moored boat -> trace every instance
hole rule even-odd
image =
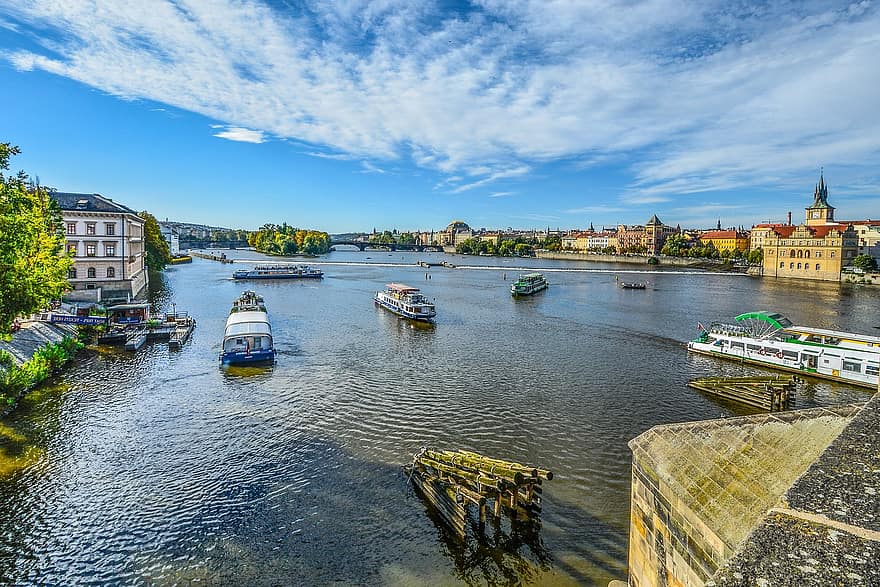
[[[623,289],[637,289],[644,290],[647,286],[647,282],[619,282],[619,287]]]
[[[510,291],[513,296],[522,296],[531,295],[547,288],[548,284],[542,273],[529,273],[520,275],[518,280],[511,285]]]
[[[272,332],[263,298],[252,291],[245,291],[233,304],[227,319],[225,331],[219,358],[221,363],[231,365],[273,362],[276,354],[273,344]]]
[[[436,315],[435,306],[421,293],[419,289],[402,284],[388,283],[385,291],[378,291],[374,299],[375,303],[403,317],[424,322],[432,322]]]
[[[698,324],[701,336],[688,343],[688,349],[693,352],[736,360],[816,377],[845,382],[856,385],[874,388],[878,386],[878,370],[880,366],[880,337],[793,325],[791,321],[777,313],[762,311],[736,315],[734,324],[714,323],[707,328]]]
[[[319,278],[323,278],[323,272],[319,269],[311,267],[307,265],[258,265],[251,269],[242,269],[234,271],[232,275],[233,279],[298,279]]]

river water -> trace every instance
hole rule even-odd
[[[118,350],[89,351],[69,370],[31,396],[0,427],[0,530],[0,584],[286,584],[309,585],[605,584],[626,574],[631,454],[626,442],[655,425],[749,413],[690,391],[686,380],[702,375],[761,373],[755,368],[688,354],[682,343],[697,335],[696,326],[751,310],[775,309],[799,324],[877,334],[877,289],[681,271],[631,274],[646,267],[538,260],[479,258],[431,254],[341,251],[316,260],[326,274],[324,281],[232,282],[232,265],[198,259],[153,277],[151,297],[158,309],[188,311],[199,321],[191,341],[176,352],[157,342],[134,354]],[[556,478],[546,483],[540,526],[488,528],[485,537],[461,542],[448,534],[410,489],[401,469],[422,446],[468,449],[553,470]],[[218,369],[217,354],[229,305],[246,286],[265,296],[279,351],[276,366]],[[438,306],[436,326],[415,325],[374,306],[371,296],[391,280],[420,287]],[[812,381],[797,398],[798,408],[864,401],[868,390]],[[551,288],[530,298],[512,299],[507,290],[520,269],[545,270]],[[645,291],[616,288],[615,278],[650,282]],[[416,267],[418,260],[455,262],[457,269]],[[229,257],[258,259],[257,253],[234,250]]]

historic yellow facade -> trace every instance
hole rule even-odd
[[[699,240],[705,245],[711,243],[717,251],[722,252],[727,251],[732,252],[736,250],[743,252],[748,251],[749,241],[749,237],[744,233],[739,232],[735,230],[716,230],[706,232],[699,236]]]
[[[787,225],[772,225],[761,228],[769,228],[763,239],[763,274],[767,276],[832,281],[839,281],[842,267],[850,264],[858,250],[858,236],[851,224],[834,222],[834,208],[827,203],[827,187],[824,183],[824,177],[820,176],[820,181],[815,190],[813,205],[807,208],[805,223],[797,226]]]

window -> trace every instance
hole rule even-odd
[[[105,223],[105,233],[106,235],[111,236],[115,235],[115,224],[113,223]]]
[[[779,266],[780,268],[784,268],[785,264],[784,262],[780,262]]]
[[[71,267],[68,272],[68,278],[71,279],[76,279],[77,277],[77,272],[75,267]]]
[[[113,267],[108,267],[106,271],[106,277],[111,278],[115,278],[115,268]]]
[[[810,264],[809,263],[805,263],[804,265],[804,269],[807,270],[810,268]]]
[[[106,244],[105,247],[105,256],[111,257],[115,256],[115,244]]]
[[[797,263],[797,268],[800,269],[802,268],[802,263],[798,262],[800,263]]]
[[[792,257],[796,257],[796,252],[793,248],[790,252],[789,256]]]
[[[815,268],[818,272],[820,269],[820,264],[817,263],[815,267]]]
[[[88,244],[86,244],[86,256],[95,256],[96,254],[96,244],[92,243]]]
[[[851,361],[844,359],[843,364],[843,370],[850,372],[861,373],[861,364],[857,362]]]
[[[835,252],[833,251],[830,252],[830,257],[833,258],[835,258]]]
[[[93,267],[89,267],[87,270],[87,277],[90,278],[96,278],[96,269]]]
[[[77,245],[74,243],[68,243],[67,250],[68,253],[73,256],[76,256],[77,252]]]
[[[74,222],[71,222],[67,223],[67,234],[70,235],[75,235],[76,233],[76,223]]]
[[[790,263],[790,267],[788,268],[793,269],[794,269],[794,263],[792,263],[794,262]]]
[[[86,226],[86,234],[89,235],[95,235],[96,233],[96,224],[94,223],[88,223]]]
[[[870,364],[870,363],[865,365],[865,373],[868,375],[878,376],[878,365]]]
[[[822,256],[822,252],[820,251],[816,251],[815,256],[817,258],[821,258]]]
[[[808,250],[807,249],[804,253],[805,258],[810,258],[810,251]]]
[[[803,258],[803,252],[802,250],[798,250],[797,253],[797,257],[799,258]]]

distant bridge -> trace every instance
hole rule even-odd
[[[344,245],[355,246],[362,252],[368,249],[398,251],[419,251],[417,252],[432,251],[443,252],[443,247],[439,245],[405,244],[399,243],[380,244],[351,240],[331,240],[331,248],[340,245]]]

